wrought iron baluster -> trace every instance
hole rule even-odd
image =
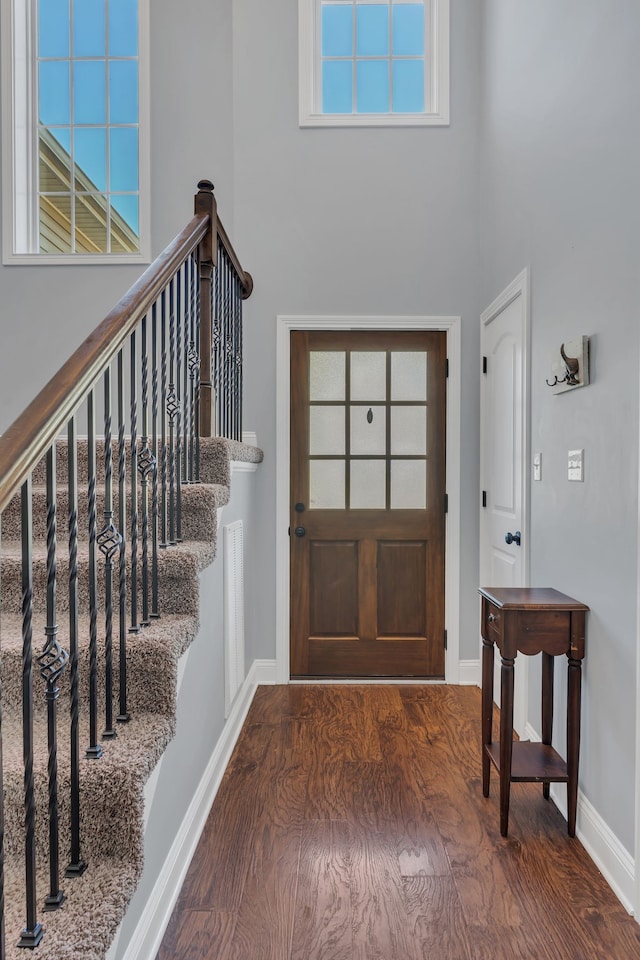
[[[231,317],[231,267],[228,258],[225,254],[225,301],[223,314],[224,320],[223,363],[224,367],[223,380],[223,436],[228,438],[230,434],[230,397],[231,393],[230,386],[231,361],[232,346],[230,337]]]
[[[200,384],[201,373],[200,372],[200,359],[199,357],[195,375],[195,395],[194,399],[195,413],[195,481],[200,483],[200,399],[201,395]],[[198,349],[200,342],[200,325],[201,321],[200,300],[201,292],[200,271],[199,266],[195,271],[195,281],[196,285],[195,302],[195,344]]]
[[[233,380],[234,386],[233,397],[232,435],[235,440],[241,440],[240,423],[240,408],[241,398],[239,385],[240,381],[242,359],[240,345],[241,317],[241,306],[240,283],[238,276],[234,273],[234,300],[233,323],[233,355],[232,359],[233,371]]]
[[[159,509],[158,494],[158,355],[157,332],[157,302],[153,302],[152,311],[152,439],[151,448],[154,460],[152,478],[152,601],[151,618],[159,618],[158,561],[158,513]]]
[[[171,279],[169,286],[169,379],[167,400],[166,405],[169,422],[169,439],[168,462],[169,490],[168,516],[169,538],[169,545],[176,545],[176,502],[175,479],[175,419],[179,408],[179,404],[175,389],[174,377],[176,360],[175,355],[175,328],[176,322],[174,296],[174,283]]]
[[[104,459],[105,481],[104,508],[104,525],[97,539],[97,544],[105,559],[105,728],[102,735],[103,739],[112,739],[117,736],[113,721],[113,560],[120,550],[121,537],[113,521],[112,458],[111,376],[111,369],[109,365],[104,372]]]
[[[136,333],[134,329],[130,337],[130,421],[131,427],[130,444],[131,464],[130,468],[131,482],[131,575],[130,579],[131,615],[131,624],[128,632],[137,633],[141,630],[138,620],[138,491],[137,487],[138,471],[137,426],[137,386]]]
[[[219,243],[215,276],[215,285],[213,294],[214,300],[211,314],[214,318],[214,327],[212,335],[213,347],[214,384],[215,398],[215,435],[222,435],[222,410],[221,406],[222,386],[222,330],[223,296],[224,277],[223,272],[223,247]]]
[[[102,756],[102,747],[98,744],[97,729],[97,557],[96,474],[96,449],[94,392],[92,388],[87,399],[87,414],[88,430],[87,453],[88,504],[89,554],[89,604],[90,608],[89,695],[90,742],[86,752],[87,757],[97,759]]]
[[[200,358],[196,348],[195,333],[195,278],[196,272],[195,255],[191,256],[190,263],[190,312],[189,316],[190,336],[188,360],[189,366],[190,388],[190,413],[189,436],[189,478],[192,483],[195,479],[195,435],[197,418],[196,395],[196,373],[199,368]]]
[[[138,470],[140,474],[141,486],[142,516],[142,626],[148,626],[150,622],[149,605],[149,565],[148,561],[149,551],[148,479],[155,469],[155,457],[149,446],[148,427],[148,357],[147,334],[147,319],[145,315],[142,320],[141,334],[142,368],[142,426],[141,447],[138,457]]]
[[[47,585],[45,643],[42,654],[38,658],[40,673],[46,684],[48,737],[49,855],[50,887],[45,902],[45,911],[57,909],[65,899],[59,884],[59,820],[58,797],[57,730],[57,701],[60,693],[57,682],[67,665],[68,655],[57,639],[58,627],[56,620],[57,582],[56,535],[56,456],[54,443],[46,454],[46,495]]]
[[[17,945],[21,947],[34,948],[40,943],[44,931],[36,916],[36,851],[35,828],[36,818],[33,745],[33,686],[32,681],[33,661],[32,638],[33,600],[32,547],[32,483],[30,475],[21,487],[22,547],[22,636],[23,642],[22,661],[23,737],[24,780],[26,926],[22,931]]]
[[[167,510],[168,506],[167,495],[167,460],[168,456],[167,441],[167,360],[166,337],[166,290],[163,290],[161,296],[161,538],[160,547],[167,547]]]
[[[238,324],[237,347],[237,354],[236,358],[237,370],[238,405],[237,410],[237,435],[236,439],[242,441],[243,431],[243,365],[244,361],[243,354],[243,311],[241,287],[239,282],[238,293]]]
[[[68,498],[69,568],[69,649],[70,673],[70,812],[71,858],[64,875],[70,877],[81,876],[87,865],[82,859],[80,844],[80,786],[79,691],[78,634],[78,486],[76,424],[75,415],[69,422],[67,430],[68,454]]]
[[[182,450],[182,483],[188,483],[191,479],[189,472],[189,444],[190,412],[189,368],[190,332],[190,311],[191,307],[190,292],[190,270],[191,256],[189,256],[183,266],[184,300],[184,312],[183,316],[184,328],[184,347],[182,352],[183,374],[183,427]]]
[[[175,278],[176,292],[176,395],[177,403],[176,416],[175,491],[176,495],[175,506],[175,542],[182,542],[182,491],[181,476],[182,442],[182,341],[183,316],[182,305],[182,268],[180,268]]]
[[[118,524],[120,536],[119,547],[119,707],[117,722],[124,723],[130,719],[127,707],[127,574],[126,540],[127,518],[125,406],[124,369],[124,358],[122,348],[117,355],[117,405],[118,427]]]

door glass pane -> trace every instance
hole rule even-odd
[[[309,501],[310,509],[345,509],[345,460],[311,460],[309,464],[310,482],[310,494]]]
[[[427,401],[426,389],[427,381],[427,353],[423,351],[401,352],[392,351],[391,356],[391,399],[397,401]]]
[[[390,500],[392,509],[426,509],[426,462],[422,460],[391,460],[391,495]]]
[[[386,352],[366,352],[352,351],[351,356],[351,401],[386,401]]]
[[[374,460],[368,461],[352,460],[350,466],[350,509],[385,509],[386,503],[386,464],[384,460]]]
[[[391,407],[391,453],[398,455],[426,455],[426,407]]]
[[[310,351],[310,401],[345,401],[345,352],[321,351]]]
[[[312,406],[310,410],[310,455],[345,455],[345,408],[330,406]]]
[[[351,408],[351,422],[350,447],[352,455],[386,455],[386,408],[382,406],[359,406]],[[369,410],[371,421],[369,423]]]

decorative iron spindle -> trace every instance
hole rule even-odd
[[[168,474],[169,478],[169,496],[168,511],[169,545],[176,545],[176,502],[175,479],[175,425],[176,415],[179,409],[179,403],[175,389],[174,374],[176,361],[175,352],[175,330],[176,322],[174,296],[174,283],[171,279],[169,287],[169,380],[166,406],[169,424]]]
[[[79,709],[78,619],[78,502],[76,421],[74,415],[68,423],[67,433],[68,451],[67,457],[68,469],[69,592],[69,653],[70,675],[70,810],[71,856],[64,876],[71,877],[80,876],[85,870],[87,865],[82,859],[80,845],[80,782],[79,769],[80,763]]]
[[[89,732],[90,742],[86,752],[87,757],[97,759],[102,756],[102,749],[98,742],[97,725],[97,679],[98,657],[97,632],[98,607],[97,600],[97,524],[96,501],[96,448],[94,391],[90,390],[87,400],[87,415],[88,429],[87,452],[88,506],[89,552],[89,596],[90,618],[89,675]]]
[[[194,430],[195,436],[195,482],[200,482],[200,399],[201,395],[200,384],[201,377],[200,370],[201,359],[199,356],[195,376],[195,394],[194,398],[195,416],[195,426]],[[200,326],[201,322],[200,303],[201,288],[200,279],[200,270],[198,265],[194,263],[196,288],[195,297],[195,321],[196,319],[194,341],[197,349],[199,349],[200,339]]]
[[[195,440],[197,417],[196,392],[196,377],[200,362],[199,354],[196,348],[195,333],[196,312],[195,307],[195,279],[196,273],[195,256],[191,256],[190,261],[190,302],[189,321],[190,335],[188,357],[190,388],[190,412],[189,435],[189,459],[188,476],[192,483],[196,478],[194,458],[195,458]]]
[[[183,266],[184,298],[184,346],[182,352],[183,376],[183,389],[182,394],[183,398],[182,439],[182,464],[181,477],[183,483],[188,483],[191,479],[189,472],[189,434],[191,418],[190,407],[189,372],[189,349],[191,296],[190,287],[190,267],[191,257],[188,257]]]
[[[124,362],[123,350],[119,350],[117,360],[117,404],[118,426],[118,523],[120,535],[119,550],[119,711],[116,720],[120,723],[128,722],[130,718],[127,708],[127,569],[126,546],[127,515],[125,415]]]
[[[166,337],[166,290],[163,290],[161,296],[161,514],[161,547],[167,547],[167,460],[168,456],[167,443],[167,360]]]
[[[182,268],[180,268],[175,278],[176,292],[176,391],[177,405],[176,414],[175,489],[176,496],[175,507],[175,542],[182,542],[182,486],[181,482],[182,438],[182,426],[181,422],[182,410],[182,330],[183,326],[182,303]]]
[[[242,441],[243,422],[242,418],[243,402],[243,315],[241,288],[240,282],[238,288],[237,308],[238,314],[236,367],[237,369],[237,422],[236,439]]]
[[[21,487],[21,509],[22,527],[21,531],[22,561],[22,635],[23,642],[22,661],[23,737],[24,781],[26,925],[22,931],[17,945],[21,947],[34,948],[41,942],[43,929],[36,916],[36,850],[35,827],[36,815],[34,777],[33,736],[33,687],[32,680],[33,662],[32,639],[33,597],[32,552],[32,483],[30,475]]]
[[[157,317],[157,303],[154,303],[152,309],[152,439],[151,448],[154,460],[152,479],[152,601],[151,618],[159,618],[158,561],[158,512],[159,508],[158,487],[158,370]]]
[[[45,911],[58,909],[64,899],[64,894],[59,885],[59,821],[58,798],[57,729],[57,702],[59,695],[58,680],[67,665],[68,655],[57,640],[58,626],[56,620],[57,563],[56,558],[56,465],[55,442],[46,454],[46,495],[47,585],[45,643],[42,654],[38,658],[40,673],[46,684],[48,735],[49,849],[50,887],[44,906]]]
[[[137,427],[137,386],[136,333],[134,330],[130,337],[130,410],[131,432],[130,440],[131,462],[130,474],[131,478],[131,594],[131,624],[128,632],[137,633],[141,631],[138,619],[138,492],[137,488],[138,468]]]
[[[238,276],[234,273],[234,301],[233,324],[233,355],[232,360],[233,370],[232,439],[241,440],[241,397],[240,386],[242,361],[241,342],[241,305],[240,282]]]
[[[102,735],[103,739],[112,739],[117,736],[113,722],[113,560],[120,550],[121,537],[113,521],[112,458],[111,376],[111,369],[109,365],[104,372],[104,460],[105,482],[104,507],[104,525],[97,539],[97,544],[105,559],[105,728]]]
[[[150,622],[149,605],[149,569],[148,560],[149,550],[148,546],[149,534],[148,499],[148,479],[155,469],[155,457],[149,446],[148,427],[148,360],[147,337],[147,316],[142,319],[141,337],[142,365],[142,426],[141,447],[138,457],[137,465],[141,481],[142,521],[142,626],[148,626]]]

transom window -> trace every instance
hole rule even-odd
[[[300,125],[387,125],[442,124],[448,122],[448,34],[449,0],[300,0]]]
[[[146,4],[140,0],[3,0],[3,30],[11,22],[10,50],[13,76],[12,97],[3,82],[4,117],[11,117],[11,153],[5,149],[3,168],[11,171],[11,217],[4,224],[4,262],[30,262],[35,256],[46,262],[100,262],[102,258],[134,260],[146,259],[148,207],[146,194],[148,158],[144,121],[146,117],[146,84],[141,82],[141,42],[146,38],[140,22],[145,23]],[[13,6],[11,21],[5,14]]]

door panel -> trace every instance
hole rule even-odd
[[[446,334],[437,332],[321,332],[293,332],[291,340],[291,652],[292,676],[444,676],[444,559],[445,389]]]

